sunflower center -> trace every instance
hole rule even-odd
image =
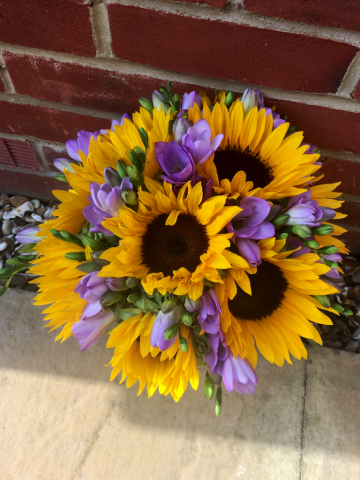
[[[267,316],[271,315],[274,311],[280,307],[288,284],[279,267],[267,261],[263,261],[257,268],[257,273],[249,276],[253,295],[249,295],[242,290],[238,289],[238,292],[234,299],[228,302],[230,312],[237,318],[247,320],[260,320]]]
[[[209,239],[204,226],[199,223],[194,215],[180,214],[174,226],[165,225],[168,214],[161,214],[152,221],[147,227],[146,233],[143,237],[142,255],[145,263],[150,269],[149,273],[157,273],[161,272],[166,276],[173,276],[173,270],[177,270],[184,266],[188,271],[194,272],[200,263],[200,256],[207,252],[209,245]]]
[[[255,188],[263,188],[269,184],[274,178],[274,177],[271,167],[264,162],[257,154],[254,154],[247,149],[244,151],[240,149],[228,148],[224,150],[217,150],[215,154],[214,161],[218,173],[219,181],[226,179],[232,180],[235,175],[238,171],[244,171],[246,174],[246,180],[253,182]]]

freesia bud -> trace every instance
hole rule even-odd
[[[165,330],[164,335],[165,340],[169,340],[175,337],[177,334],[179,330],[179,325],[178,323],[169,327]]]
[[[128,288],[132,288],[136,287],[138,283],[138,279],[131,277],[129,277],[128,279],[127,277],[126,284]]]
[[[203,389],[205,398],[210,400],[213,396],[215,391],[215,385],[207,373],[206,378],[206,380],[205,380]]]
[[[180,335],[179,338],[180,345],[181,351],[186,352],[188,351],[188,343],[186,339],[187,338],[185,338]]]
[[[273,220],[272,224],[273,224],[275,228],[282,226],[290,217],[289,215],[285,214],[279,216]]]
[[[169,313],[178,305],[179,301],[175,298],[170,298],[172,299],[165,300],[162,305],[161,307],[161,311],[166,314]]]
[[[143,97],[140,97],[139,100],[140,105],[151,113],[153,112],[154,106],[151,101]]]
[[[318,296],[314,296],[315,299],[322,305],[327,308],[329,308],[331,307],[331,303],[328,297],[329,296],[324,295],[320,295]]]
[[[315,252],[321,255],[329,255],[334,254],[338,252],[338,248],[334,246],[327,246],[319,249]]]
[[[16,240],[21,243],[24,244],[37,243],[43,238],[36,235],[40,230],[41,229],[37,226],[25,226],[25,227],[18,231],[16,235]]]
[[[109,185],[113,187],[118,186],[120,186],[122,180],[118,174],[113,168],[109,167],[108,167],[104,170],[104,174],[105,182]]]
[[[127,279],[126,277],[118,278],[111,277],[106,279],[106,282],[111,291],[123,291],[128,290],[128,286],[126,284]]]
[[[57,158],[59,159],[55,159],[53,163],[56,169],[57,168],[60,172],[64,173],[64,170],[66,170],[70,172],[74,172],[75,174],[75,170],[72,168],[71,163],[69,160],[61,158]]]
[[[194,312],[199,310],[201,306],[201,298],[196,299],[198,300],[193,300],[187,295],[185,299],[184,305],[186,310],[191,313],[195,313]]]
[[[227,108],[230,108],[234,100],[234,93],[232,92],[228,92],[228,94],[226,96],[225,100],[225,104]]]
[[[182,136],[186,134],[188,130],[191,126],[189,122],[186,118],[177,118],[174,123],[173,128],[174,139],[177,143],[181,145],[182,143]]]
[[[137,197],[136,193],[132,190],[126,190],[121,192],[121,197],[127,204],[132,205],[136,205],[137,203]]]
[[[216,392],[215,403],[215,410],[216,416],[219,416],[221,412],[222,404],[222,390],[221,385],[219,385]]]
[[[163,110],[165,114],[166,114],[169,108],[167,104],[166,105],[166,101],[162,95],[158,90],[154,90],[152,94],[152,100],[153,104],[159,111]]]
[[[192,317],[190,313],[186,311],[182,314],[181,319],[181,321],[187,326],[191,326],[192,324]]]
[[[344,312],[344,308],[340,305],[336,303],[332,303],[331,306],[333,309],[339,313],[343,313]]]
[[[108,291],[102,296],[101,300],[101,304],[105,306],[111,305],[118,302],[119,301],[123,298],[121,293],[120,292],[110,291],[112,290]]]
[[[302,238],[308,238],[312,236],[312,232],[310,228],[304,225],[296,225],[292,227],[292,232]]]
[[[322,225],[313,229],[313,233],[314,235],[323,236],[330,235],[334,230],[334,229],[332,225],[328,225],[324,224],[326,225]]]

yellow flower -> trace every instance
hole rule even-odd
[[[203,280],[222,284],[218,269],[239,268],[247,268],[248,265],[244,259],[228,250],[230,234],[219,233],[234,216],[242,210],[238,207],[225,206],[226,196],[212,197],[201,204],[203,196],[201,182],[192,188],[189,182],[183,186],[176,197],[171,185],[165,182],[163,187],[152,179],[145,177],[145,184],[149,192],[139,191],[139,208],[137,213],[127,207],[119,212],[119,216],[102,221],[103,226],[122,238],[120,246],[107,250],[101,257],[111,262],[108,266],[104,267],[99,275],[106,277],[117,277],[130,276],[142,279],[142,284],[146,292],[151,295],[156,288],[162,295],[169,291],[180,296],[187,293],[194,300],[200,297],[203,291]]]
[[[280,252],[286,241],[273,238],[257,242],[262,252],[262,263],[257,268],[256,274],[250,275],[250,291],[246,292],[238,288],[236,279],[230,274],[224,283],[215,287],[221,306],[221,327],[225,334],[226,341],[234,355],[248,358],[252,365],[256,367],[257,355],[254,343],[265,358],[272,363],[282,366],[285,360],[290,363],[289,351],[296,359],[307,358],[307,352],[299,336],[312,339],[321,345],[321,337],[311,322],[332,325],[331,320],[318,309],[328,310],[336,314],[335,310],[323,307],[312,295],[326,295],[336,293],[336,289],[323,281],[318,277],[329,271],[330,267],[318,262],[319,258],[317,254],[306,254],[294,259],[285,258],[293,252]]]
[[[196,170],[208,179],[213,178],[215,192],[228,194],[235,198],[239,196],[255,196],[267,199],[278,199],[296,195],[305,191],[302,185],[311,179],[311,175],[321,167],[314,164],[320,155],[315,154],[305,154],[308,146],[300,146],[303,139],[302,132],[297,132],[285,137],[290,124],[284,123],[273,130],[273,120],[272,115],[266,116],[266,110],[255,107],[245,116],[243,104],[238,100],[228,109],[223,100],[215,104],[211,112],[207,102],[203,102],[203,113],[195,103],[188,113],[189,119],[194,123],[201,118],[205,118],[211,127],[212,137],[222,133],[224,137],[219,148],[211,158]],[[220,95],[217,99],[226,97]]]
[[[151,330],[156,316],[151,313],[141,313],[127,319],[111,331],[107,345],[108,349],[115,347],[114,355],[110,363],[113,368],[110,379],[112,380],[122,371],[121,384],[127,377],[126,386],[129,388],[139,380],[139,395],[148,383],[148,397],[152,396],[158,387],[160,393],[166,395],[170,393],[175,401],[179,400],[185,391],[189,382],[196,391],[199,383],[199,374],[190,329],[181,324],[181,330],[182,336],[187,339],[188,351],[184,353],[180,348],[179,338],[168,350],[161,352],[159,348],[153,348],[150,343]]]

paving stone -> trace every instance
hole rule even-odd
[[[309,358],[307,369],[306,412],[304,422],[304,443],[301,473],[301,480],[336,480],[340,479],[349,480],[360,478],[360,459],[359,455],[360,433],[360,417],[359,413],[360,399],[360,355],[319,347],[311,346],[309,350]]]
[[[164,397],[156,393],[153,398],[147,400],[146,393],[137,398],[137,388],[126,389],[125,385],[109,382],[110,369],[103,366],[110,361],[111,351],[105,348],[105,339],[87,351],[81,353],[74,337],[61,344],[52,342],[57,332],[48,333],[43,329],[41,309],[30,305],[35,294],[10,289],[1,299],[0,332],[0,415],[3,427],[0,460],[2,467],[2,480],[25,479],[82,480],[117,479],[136,480],[172,480],[193,478],[202,479],[298,480],[300,441],[303,408],[304,362],[296,361],[293,366],[286,365],[282,369],[261,360],[258,367],[259,384],[253,396],[234,394],[225,396],[222,415],[218,418],[214,414],[214,403],[204,399],[200,387],[198,393],[189,389],[177,404],[169,397]]]

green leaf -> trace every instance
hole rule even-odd
[[[63,238],[70,243],[72,243],[82,248],[84,248],[84,246],[80,239],[75,235],[66,231],[63,230],[59,232]]]
[[[324,295],[320,295],[318,296],[314,296],[315,299],[322,305],[327,308],[329,308],[331,307],[331,303],[328,297],[329,296]]]
[[[148,147],[148,136],[146,130],[144,128],[140,128],[139,131],[140,136],[142,141],[145,148],[146,151]]]
[[[336,303],[332,303],[331,306],[334,310],[340,313],[343,313],[345,309],[340,305]]]
[[[84,252],[70,252],[65,254],[65,258],[72,260],[81,261],[81,262],[86,261],[86,256]]]
[[[105,306],[111,305],[123,299],[123,296],[121,292],[117,292],[113,291],[109,290],[111,291],[107,291],[101,298],[101,304]]]
[[[82,235],[82,241],[85,246],[89,245],[92,250],[95,251],[104,250],[104,246],[102,243],[98,242],[90,236]]]
[[[38,246],[37,245],[37,243],[30,243],[22,246],[18,251],[21,253],[29,253],[33,251],[34,251],[34,247]]]
[[[144,311],[154,311],[159,309],[159,307],[156,303],[149,299],[143,296],[140,299],[134,302],[133,302],[135,306],[143,310]]]
[[[5,286],[0,289],[0,297],[4,294],[10,285],[12,279],[15,274],[21,271],[29,269],[28,268],[28,266],[22,266],[22,267],[10,269],[5,269],[7,270],[11,270],[11,273],[9,278],[5,285]],[[3,270],[2,268],[1,270]]]
[[[149,100],[143,97],[140,97],[139,100],[140,105],[151,113],[153,112],[154,107],[153,103]]]
[[[280,215],[272,221],[273,224],[275,228],[282,226],[290,217],[290,215],[286,214],[282,214],[284,215]]]
[[[138,308],[129,308],[127,309],[116,309],[115,312],[118,317],[122,320],[125,320],[136,315],[137,315],[142,312],[142,310]]]
[[[56,175],[55,174],[55,178],[60,181],[68,183],[68,181],[65,175],[66,174],[61,173]]]
[[[128,176],[127,171],[127,167],[126,163],[122,160],[121,159],[117,161],[117,163],[116,167],[118,175],[123,179]]]

